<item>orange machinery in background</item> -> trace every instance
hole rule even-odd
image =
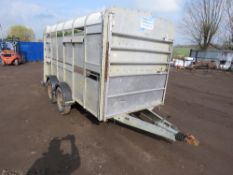
[[[18,43],[17,41],[4,41],[1,45],[1,51],[0,56],[2,64],[3,65],[12,65],[10,64],[18,65],[24,62],[24,60],[23,55],[21,55],[19,50]]]

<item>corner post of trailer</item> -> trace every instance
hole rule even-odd
[[[170,70],[170,62],[172,58],[173,43],[173,40],[170,44],[169,48],[170,52],[170,53],[167,58],[168,65],[167,66],[167,74],[166,78],[165,87],[164,86],[165,89],[163,94],[162,103],[163,105],[165,102],[165,97],[166,95],[168,82]]]
[[[87,84],[86,79],[86,71],[87,73],[86,69],[87,55],[87,21],[89,16],[87,16],[85,17],[84,26],[84,63],[83,68],[84,72],[83,70],[84,81],[83,96],[83,107],[86,108],[86,82]]]
[[[74,22],[76,21],[73,21],[72,26],[72,44],[71,42],[72,46],[72,89],[74,90],[75,85],[74,84],[75,80],[74,71],[74,63],[75,57],[74,56],[75,44],[73,43],[74,33]],[[74,99],[74,93],[72,93],[72,99]]]
[[[106,15],[106,11],[105,9],[102,13],[102,46],[102,53],[101,68],[100,85],[99,102],[99,120],[102,121],[104,120],[104,101],[105,93],[104,95],[105,90],[105,86],[106,80],[105,82],[106,67],[106,63],[105,59],[107,56],[107,48],[108,50],[107,41],[107,28],[108,30],[107,23],[108,25],[107,19],[108,19]]]
[[[62,72],[63,82],[65,79],[65,63],[66,57],[65,52],[66,48],[64,47],[66,47],[66,43],[64,42],[65,34],[65,28],[64,30],[65,26],[65,22],[64,24],[63,27],[62,31],[63,29],[63,36],[62,40],[63,52],[62,67],[62,70],[63,74]],[[57,62],[59,65],[59,58]],[[58,70],[60,69],[57,68],[57,72],[59,72]],[[57,50],[58,52],[58,47]],[[59,75],[58,73],[56,74]]]
[[[105,72],[106,70],[105,77],[105,82],[106,80],[105,84],[106,88],[105,86],[105,92],[104,97],[105,95],[105,103],[104,108],[105,106],[104,112],[106,115],[107,106],[108,102],[108,98],[107,98],[109,82],[110,66],[110,60],[109,62],[111,54],[112,38],[112,33],[113,21],[113,17],[114,13],[110,11],[108,11],[108,17],[107,34],[107,45],[106,58],[105,63],[106,61],[106,67]],[[105,116],[104,121],[108,120],[107,119]]]

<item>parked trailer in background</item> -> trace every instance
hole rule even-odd
[[[194,139],[180,132],[177,128],[154,112],[150,110],[157,106],[164,104],[169,70],[169,63],[171,54],[174,35],[174,26],[169,22],[159,18],[154,18],[150,13],[138,11],[116,8],[112,8],[99,12],[95,13],[59,24],[47,27],[44,36],[44,82],[47,86],[49,98],[51,102],[57,102],[58,110],[63,114],[70,113],[71,105],[76,102],[82,106],[100,121],[105,121],[112,119],[128,125],[163,137],[174,142],[176,140],[189,141]]]

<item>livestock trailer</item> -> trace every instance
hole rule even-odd
[[[47,27],[44,34],[44,71],[43,82],[47,86],[49,98],[51,102],[57,102],[58,110],[63,114],[69,113],[71,108],[71,104],[78,103],[100,121],[105,121],[112,119],[128,125],[163,137],[173,141],[178,140],[184,140],[188,137],[183,134],[173,125],[151,110],[155,107],[164,104],[165,97],[169,73],[169,65],[172,49],[174,34],[174,28],[172,23],[160,18],[156,18],[150,13],[136,10],[132,10],[117,8],[110,8],[105,10],[72,20]]]

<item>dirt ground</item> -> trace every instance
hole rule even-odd
[[[172,69],[169,80],[166,103],[159,111],[183,131],[194,134],[200,141],[200,145],[196,147],[179,142],[170,143],[160,139],[111,122],[105,123],[99,123],[79,106],[74,106],[70,115],[65,117],[58,114],[55,104],[49,103],[45,89],[40,84],[42,77],[42,63],[29,63],[16,67],[12,66],[0,67],[0,173],[9,171],[24,174],[42,175],[47,174],[82,174],[117,175],[121,174],[138,175],[146,174],[150,175],[155,174],[192,175],[203,174],[207,175],[232,174],[233,168],[233,74],[223,72],[202,70],[190,71]],[[50,173],[53,169],[57,173]]]

